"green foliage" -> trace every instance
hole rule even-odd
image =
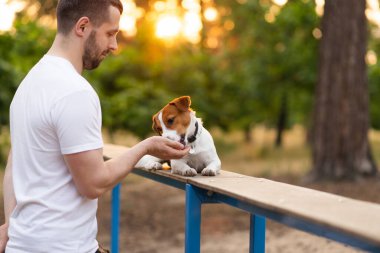
[[[217,82],[218,88],[222,97],[216,98],[217,108],[223,108],[220,112],[220,120],[219,125],[231,128],[247,129],[254,123],[263,123],[269,126],[273,126],[277,120],[281,105],[282,97],[287,97],[290,119],[289,125],[296,123],[305,124],[308,120],[316,76],[317,48],[318,42],[312,35],[312,30],[318,27],[319,19],[314,11],[315,5],[314,1],[292,1],[286,4],[275,18],[273,23],[266,22],[265,17],[274,5],[268,1],[249,1],[245,4],[240,4],[234,1],[225,1],[221,3],[232,10],[230,15],[223,18],[227,20],[232,20],[235,24],[235,29],[227,35],[220,54],[215,57],[221,57],[214,73],[218,78]]]
[[[368,73],[369,97],[370,95],[370,110],[371,126],[376,129],[380,129],[380,108],[377,101],[379,101],[380,97],[380,63],[378,58],[376,64],[369,66]],[[372,27],[372,32],[369,37],[368,49],[373,50],[378,57],[380,55],[380,47],[379,36],[377,35],[378,27]]]
[[[270,7],[270,2],[261,1],[249,1],[245,4],[240,4],[235,1],[220,1],[217,8],[230,10],[229,15],[222,16],[219,27],[227,20],[233,21],[236,28],[222,36],[220,47],[216,50],[210,50],[200,45],[192,45],[183,41],[168,44],[154,37],[154,22],[145,18],[139,25],[137,35],[131,42],[120,36],[120,49],[118,54],[105,60],[101,67],[95,71],[86,73],[86,76],[98,91],[102,102],[104,126],[112,130],[126,129],[142,137],[150,135],[151,116],[170,100],[181,95],[191,95],[193,102],[193,108],[198,112],[198,116],[207,118],[205,125],[210,126],[217,126],[223,129],[239,128],[248,129],[254,123],[264,123],[272,126],[276,120],[282,96],[289,96],[292,123],[305,121],[305,116],[310,107],[312,85],[315,80],[316,41],[311,35],[311,30],[315,28],[318,20],[314,12],[312,2],[298,1],[288,3],[281,11],[274,23],[268,23],[264,18]],[[1,108],[7,108],[14,91],[21,79],[46,51],[53,39],[53,32],[20,15],[15,25],[16,33],[2,36],[1,49],[10,53],[5,61],[1,63],[0,67],[6,74],[2,76],[2,83],[9,83],[10,87],[1,86],[8,91],[3,93]],[[205,24],[204,38],[212,26]],[[6,113],[1,122],[6,123]]]
[[[9,123],[9,108],[11,100],[20,82],[30,69],[48,49],[53,40],[53,31],[40,26],[34,21],[29,20],[20,14],[14,24],[15,33],[11,32],[0,34],[0,127]]]
[[[315,3],[311,0],[298,0],[290,1],[276,14],[273,22],[267,22],[266,17],[274,7],[270,0],[248,1],[244,4],[229,0],[217,0],[215,6],[223,13],[217,23],[205,23],[202,42],[196,46],[180,40],[170,43],[154,38],[154,20],[144,18],[139,22],[137,36],[130,40],[121,35],[119,39],[119,49],[116,55],[107,58],[97,70],[85,73],[86,78],[92,83],[99,94],[103,110],[103,125],[111,130],[126,129],[143,138],[151,133],[151,116],[170,100],[180,95],[190,95],[198,116],[204,118],[207,127],[216,126],[225,130],[236,129],[248,129],[255,124],[264,124],[274,126],[279,116],[283,98],[288,102],[288,126],[297,123],[308,125],[317,70],[318,41],[312,35],[314,29],[318,28],[320,19],[315,12]],[[0,125],[8,124],[8,110],[11,99],[19,83],[29,70],[46,52],[53,40],[54,31],[41,26],[34,20],[28,20],[27,16],[20,14],[15,23],[15,32],[0,34]],[[374,65],[369,70],[372,125],[380,128],[380,111],[376,103],[380,95],[380,72],[378,66]],[[217,49],[206,48],[203,43],[207,38],[207,33],[216,26],[221,29],[220,44]],[[52,14],[51,7],[56,1],[40,1],[43,7],[39,15]],[[376,40],[370,40],[369,47],[380,55],[380,45]],[[230,31],[222,29],[226,21],[234,23],[234,29]],[[137,1],[148,10],[148,1]]]
[[[5,128],[7,127],[4,127],[0,128],[0,170],[5,168],[9,152],[10,148],[10,142],[9,129]]]
[[[274,23],[269,23],[263,18],[271,6],[250,1],[243,5],[229,1],[220,1],[218,7],[232,10],[231,14],[222,18],[220,26],[227,20],[233,20],[236,29],[222,37],[221,46],[216,50],[210,50],[199,45],[193,45],[180,41],[169,45],[153,37],[153,22],[147,19],[140,24],[137,37],[127,44],[121,43],[120,53],[104,62],[100,69],[86,75],[96,86],[102,101],[104,116],[104,125],[112,129],[125,128],[143,137],[151,133],[151,129],[140,127],[151,125],[151,115],[176,96],[191,95],[194,107],[200,117],[206,117],[206,126],[217,126],[226,130],[234,128],[247,129],[254,123],[264,123],[270,126],[275,124],[283,95],[288,97],[291,119],[290,124],[307,122],[316,75],[317,42],[312,35],[312,30],[317,27],[319,20],[315,13],[313,1],[298,1],[287,4],[281,11]],[[205,26],[206,32],[213,27]]]
[[[10,62],[10,57],[11,59],[10,52],[12,51],[14,39],[8,34],[0,35],[0,128],[8,123],[9,113],[9,107],[13,94],[15,91],[17,86],[16,83],[16,73],[12,66]]]

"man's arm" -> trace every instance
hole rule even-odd
[[[99,149],[66,155],[64,157],[72,175],[76,186],[79,192],[84,196],[91,199],[97,198],[105,192],[113,188],[118,183],[133,169],[135,165],[143,156],[149,154],[164,159],[177,159],[182,157],[188,153],[189,148],[183,149],[183,145],[177,142],[172,141],[162,137],[157,136],[148,138],[134,146],[118,157],[109,160],[105,162],[103,160],[103,150]]]
[[[1,226],[0,227],[0,252],[4,252],[8,239],[8,230],[9,218],[16,205],[16,201],[14,192],[12,174],[12,155],[11,151],[10,151],[5,171],[3,182],[3,191],[4,205],[5,223]]]

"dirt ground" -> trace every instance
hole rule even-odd
[[[121,188],[120,247],[120,252],[137,253],[177,253],[184,252],[184,237],[185,197],[183,191],[155,182],[131,174],[124,180]],[[243,211],[221,204],[202,205],[202,220],[201,253],[239,253],[248,252],[249,246],[249,215]],[[267,219],[266,242],[266,253],[346,253],[363,252],[338,243],[287,227]],[[380,203],[380,179],[358,181],[354,183],[321,183],[306,186],[316,189],[362,200]],[[98,240],[104,246],[110,249],[110,211],[111,193],[109,192],[99,199],[98,219],[99,227]],[[294,176],[289,178],[278,178],[273,180],[296,184]],[[0,201],[0,223],[3,223],[3,202]]]
[[[184,230],[185,200],[183,191],[145,179],[140,178],[134,175],[129,175],[122,185],[121,197],[122,201],[121,208],[121,223],[120,246],[121,252],[142,253],[152,253],[159,252],[172,253],[183,252],[184,246]],[[233,253],[248,252],[249,246],[249,215],[242,211],[225,205],[215,204],[211,204],[202,206],[202,222],[201,253]],[[296,230],[268,220],[266,236],[266,253],[288,253],[323,252],[342,253],[363,252],[347,246]],[[374,179],[372,180],[365,180],[353,183],[321,183],[307,186],[312,188],[358,199],[380,203],[380,180]],[[99,241],[108,247],[110,242],[109,236],[110,226],[110,192],[99,200]],[[287,179],[281,178],[283,182],[295,183],[293,178]]]

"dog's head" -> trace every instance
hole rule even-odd
[[[195,128],[194,124],[195,118],[195,112],[190,108],[191,100],[189,96],[183,96],[173,100],[157,113],[153,117],[153,124],[152,128],[160,135],[169,139],[180,142],[186,146],[192,140],[188,138],[190,138],[193,133],[194,135]]]

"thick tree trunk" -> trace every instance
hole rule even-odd
[[[312,144],[313,166],[311,175],[316,179],[352,179],[362,175],[374,175],[378,172],[372,157],[368,138],[369,122],[369,99],[365,58],[367,41],[367,26],[365,14],[366,0],[335,0],[333,1],[325,1],[325,8],[322,20],[322,38],[320,50],[319,75],[316,91],[316,98],[314,108],[312,135]]]

